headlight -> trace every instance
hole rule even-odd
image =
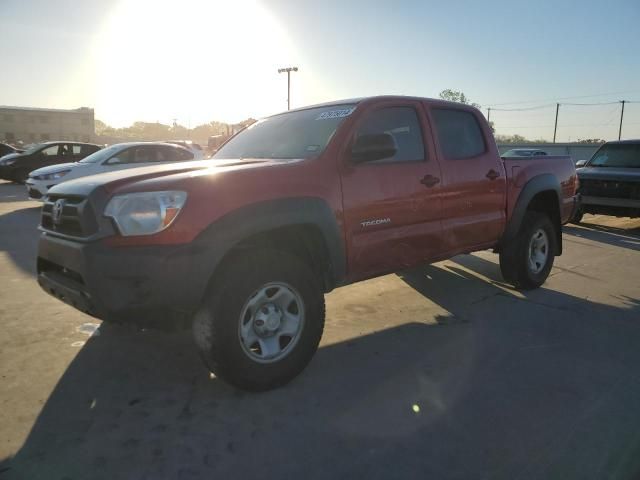
[[[16,159],[8,159],[0,161],[0,165],[7,166],[14,164],[16,161]]]
[[[54,173],[35,176],[33,178],[37,180],[55,180],[61,178],[70,172],[70,170],[65,170],[57,172]]]
[[[170,225],[180,212],[187,198],[186,192],[178,191],[161,191],[155,192],[133,193],[113,196],[105,208],[104,215],[113,219],[119,231],[123,236],[150,235],[162,231]]]

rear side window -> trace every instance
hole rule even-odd
[[[432,113],[439,142],[444,155],[448,159],[463,159],[478,156],[486,151],[486,147],[483,134],[477,120],[473,114],[466,111],[450,109],[432,109]]]
[[[41,153],[46,156],[57,156],[59,151],[59,145],[54,145],[44,149]]]
[[[76,156],[81,154],[81,146],[79,145],[72,145],[72,149],[73,155],[75,155]]]
[[[392,135],[396,141],[398,149],[394,157],[380,160],[369,163],[400,161],[421,161],[425,160],[425,152],[421,128],[415,109],[411,107],[391,107],[377,110],[368,115],[358,129],[356,136],[386,133]]]
[[[81,150],[81,155],[86,156],[87,156],[99,150],[100,149],[96,146],[90,145],[82,145],[80,146]]]
[[[179,161],[192,160],[194,157],[193,153],[186,149],[180,148],[167,148],[167,152],[170,156],[170,161]]]

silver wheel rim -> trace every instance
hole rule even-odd
[[[260,363],[271,363],[276,362],[287,356],[293,350],[299,339],[304,325],[305,315],[302,298],[298,292],[288,284],[280,282],[272,282],[262,286],[251,295],[241,310],[238,332],[241,346],[249,358]]]
[[[528,262],[530,271],[534,274],[540,273],[546,265],[549,254],[549,241],[546,232],[542,229],[538,229],[533,234],[529,243],[529,253]]]

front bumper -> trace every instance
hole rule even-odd
[[[200,304],[208,281],[208,273],[205,268],[204,250],[188,246],[126,247],[109,247],[101,241],[85,243],[60,238],[44,232],[39,239],[37,267],[39,285],[48,293],[76,308],[100,319],[120,323],[130,323],[145,327],[163,328],[186,324]]]
[[[25,186],[27,187],[27,191],[29,196],[29,198],[42,201],[43,197],[46,196],[49,187],[46,184],[37,182],[30,178],[30,179],[25,182]]]
[[[582,212],[586,213],[606,215],[620,217],[627,217],[636,218],[640,217],[640,199],[617,198],[592,196],[588,195],[581,195],[580,208]]]

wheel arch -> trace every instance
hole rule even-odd
[[[325,292],[330,291],[344,280],[346,273],[346,258],[342,236],[335,215],[327,203],[319,198],[306,197],[302,198],[290,198],[267,201],[241,208],[228,214],[211,224],[196,240],[199,248],[212,249],[205,266],[206,285],[213,283],[218,274],[236,255],[240,255],[248,249],[264,248],[286,251],[302,258],[319,276]]]
[[[561,190],[560,184],[557,178],[552,174],[543,174],[530,179],[523,188],[516,202],[511,218],[508,223],[499,245],[502,246],[513,240],[517,234],[528,211],[536,211],[545,214],[549,216],[555,228],[556,234],[556,242],[557,250],[556,255],[561,255],[563,250],[560,208]]]

